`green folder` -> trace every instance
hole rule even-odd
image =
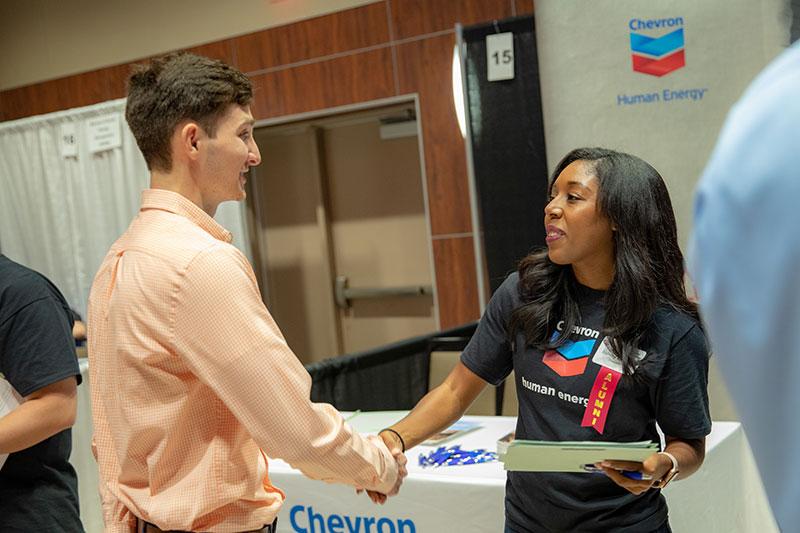
[[[584,465],[597,463],[606,460],[642,461],[659,450],[657,443],[646,441],[627,443],[592,441],[565,442],[514,440],[505,447],[505,451],[498,449],[500,459],[504,464],[505,470],[514,471],[553,472],[585,472]]]

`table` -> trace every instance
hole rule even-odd
[[[352,488],[308,479],[282,461],[274,459],[269,462],[271,481],[288,495],[279,517],[279,531],[301,533],[386,533],[497,532],[502,531],[505,473],[499,463],[423,469],[417,465],[418,454],[431,448],[418,447],[409,451],[409,477],[405,480],[400,494],[381,506],[374,505],[364,494],[357,496]],[[778,531],[745,435],[738,422],[714,422],[712,431],[707,440],[707,452],[704,466],[689,479],[670,484],[664,491],[670,508],[670,519],[674,533],[770,533]],[[78,419],[73,429],[73,452],[70,459],[78,472],[82,521],[88,533],[102,532],[102,520],[97,489],[97,469],[90,450],[91,428],[88,373],[82,360],[83,382],[78,393]],[[466,449],[493,448],[497,439],[515,428],[515,417],[468,417],[464,419],[476,421],[483,426],[455,441]],[[374,432],[403,416],[404,412],[362,413],[351,421],[362,432]]]
[[[670,522],[674,533],[718,533],[739,532],[778,533],[779,529],[773,515],[744,430],[739,422],[713,422],[711,434],[707,437],[705,461],[700,470],[687,479],[672,483],[664,491],[670,511]]]
[[[436,448],[420,446],[407,452],[409,476],[405,480],[400,493],[381,506],[373,504],[365,494],[356,495],[352,487],[309,480],[282,461],[270,459],[270,480],[287,494],[287,500],[278,517],[278,531],[304,533],[386,533],[502,531],[504,521],[503,506],[506,476],[499,462],[424,469],[418,465],[418,453],[431,451]],[[483,448],[494,451],[497,439],[515,429],[516,419],[512,417],[469,417],[464,418],[478,422],[483,426],[443,445],[459,444],[465,449]],[[382,412],[378,413],[361,413],[350,421],[359,432],[373,433],[404,416],[406,412]]]
[[[280,460],[270,460],[270,476],[272,483],[286,492],[287,500],[279,515],[278,531],[301,533],[356,533],[501,532],[504,524],[504,497],[506,476],[501,463],[492,463],[424,469],[418,465],[418,454],[434,449],[420,446],[407,452],[409,474],[399,494],[382,506],[372,504],[366,495],[356,495],[351,487],[310,480]],[[707,441],[707,454],[703,468],[689,479],[672,484],[664,490],[670,510],[670,522],[675,533],[778,532],[742,428],[736,422],[715,422]],[[479,422],[481,427],[446,445],[456,443],[467,449],[494,449],[497,439],[515,428],[515,417],[486,417],[466,416],[466,420]],[[375,432],[402,417],[404,412],[360,413],[351,423],[360,432]]]

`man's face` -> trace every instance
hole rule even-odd
[[[245,188],[246,174],[250,167],[258,165],[261,161],[260,153],[253,137],[253,128],[254,120],[249,107],[232,104],[219,119],[214,137],[203,136],[203,140],[205,151],[202,163],[202,172],[198,182],[203,197],[204,209],[213,215],[219,203],[232,200],[243,200],[246,196]]]

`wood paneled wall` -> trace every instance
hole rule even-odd
[[[252,79],[254,86],[253,113],[257,119],[271,118],[413,93],[419,95],[424,150],[441,328],[448,328],[479,318],[479,308],[464,143],[459,131],[452,101],[451,65],[456,23],[465,25],[533,13],[533,0],[383,0],[372,4],[242,36],[193,47],[189,51],[222,60],[239,68]],[[124,64],[0,92],[0,121],[11,120],[125,97],[125,85],[131,64]]]

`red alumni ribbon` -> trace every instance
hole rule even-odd
[[[581,425],[583,427],[593,427],[599,434],[603,433],[606,420],[614,393],[621,376],[621,373],[603,366],[601,366],[594,383],[588,402]]]

